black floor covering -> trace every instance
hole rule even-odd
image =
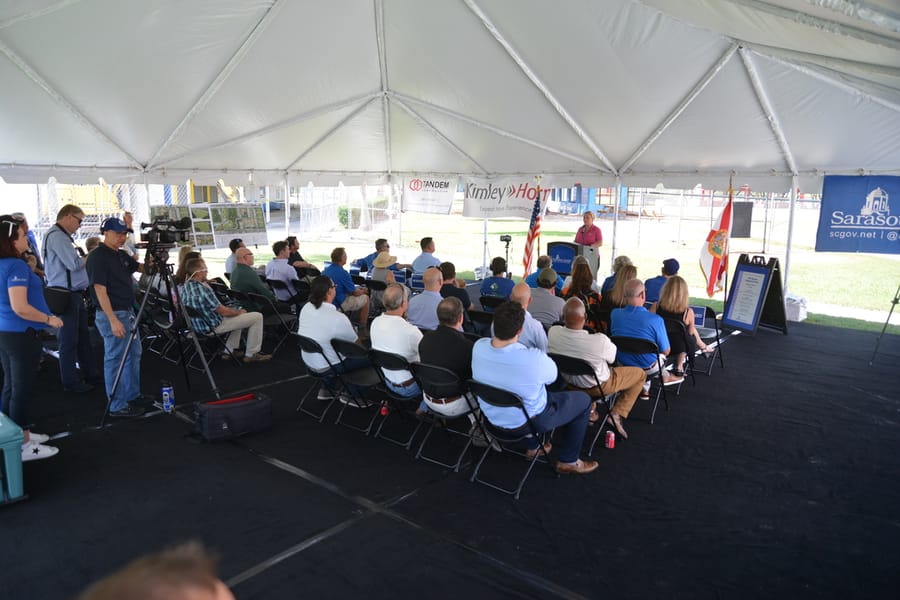
[[[156,394],[162,377],[175,382],[179,415],[158,414],[97,429],[106,402],[99,391],[83,395],[62,394],[54,359],[44,369],[31,410],[36,430],[58,435],[59,456],[24,465],[27,501],[0,508],[0,551],[6,559],[0,580],[0,598],[66,598],[138,555],[187,539],[198,538],[221,554],[220,572],[239,598],[354,597],[608,597],[633,598],[836,597],[895,598],[900,588],[900,370],[900,338],[886,336],[873,366],[869,366],[875,334],[792,323],[789,336],[767,331],[732,337],[725,346],[726,367],[687,385],[650,426],[648,402],[639,402],[626,424],[630,438],[595,452],[601,467],[588,477],[558,477],[539,464],[518,501],[468,480],[471,465],[458,474],[419,460],[403,449],[332,423],[335,412],[322,425],[293,409],[309,385],[292,347],[284,347],[272,363],[237,367],[216,361],[212,369],[223,393],[257,387],[275,399],[276,424],[273,430],[226,443],[203,444],[189,437],[190,401],[212,398],[204,374],[193,372],[189,392],[179,367],[145,354],[143,391]],[[489,463],[503,471],[522,468],[521,459],[493,453]]]

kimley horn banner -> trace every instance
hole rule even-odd
[[[463,216],[486,219],[497,217],[518,217],[530,221],[537,193],[537,181],[533,178],[521,178],[486,179],[478,178],[467,178],[463,180],[464,196]],[[541,182],[541,200],[542,208],[546,203],[551,187],[550,183],[545,177]]]
[[[900,176],[826,176],[824,180],[818,231],[816,241],[816,251],[833,252],[900,253],[900,243],[897,238],[900,233]],[[893,199],[895,210],[893,215],[890,204]]]
[[[452,208],[453,199],[457,188],[457,179],[421,176],[404,179],[401,203],[402,211],[444,214],[449,214]]]

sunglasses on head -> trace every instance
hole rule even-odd
[[[14,230],[18,228],[22,224],[23,220],[17,220],[13,218],[9,220],[3,220],[1,223],[4,225],[8,225],[7,237],[12,239]]]

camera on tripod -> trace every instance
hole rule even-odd
[[[141,223],[140,228],[141,243],[137,246],[141,248],[147,248],[152,255],[160,250],[167,250],[173,248],[180,242],[190,241],[191,229],[191,220],[188,216],[176,221],[158,217],[150,223]]]
[[[512,236],[508,234],[504,235],[500,235],[500,241],[509,244],[512,240]]]

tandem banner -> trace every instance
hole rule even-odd
[[[403,190],[401,202],[402,211],[443,214],[447,214],[451,212],[454,195],[457,189],[457,178],[430,177],[423,176],[404,179],[403,184]]]
[[[816,240],[816,252],[855,252],[900,254],[900,243],[897,238],[900,233],[900,176],[826,176],[824,180],[819,223]],[[892,215],[890,203],[892,197],[896,207]]]
[[[517,178],[490,179],[476,178],[467,178],[463,180],[464,194],[464,205],[463,216],[487,219],[497,217],[517,217],[530,220],[537,195],[537,185],[534,178]],[[541,207],[545,205],[551,190],[550,182],[544,177],[541,186]]]

